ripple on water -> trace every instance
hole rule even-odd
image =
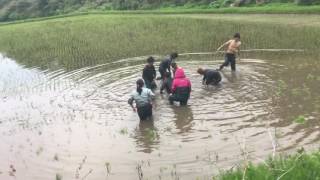
[[[104,166],[106,162],[111,163],[112,171],[108,176],[120,179],[127,179],[137,174],[135,167],[141,163],[146,177],[170,176],[176,170],[178,175],[187,179],[200,175],[210,175],[214,172],[213,161],[224,167],[228,167],[239,160],[241,143],[246,139],[248,151],[254,156],[262,157],[271,152],[272,148],[267,130],[267,125],[278,120],[276,116],[273,120],[269,118],[273,112],[272,98],[275,81],[270,74],[270,69],[280,65],[257,59],[244,59],[237,64],[238,71],[234,74],[227,67],[222,73],[223,79],[220,85],[215,87],[205,87],[201,85],[201,77],[195,73],[199,66],[216,69],[222,61],[206,61],[197,59],[196,54],[189,57],[180,56],[179,65],[185,69],[187,75],[191,80],[193,88],[189,105],[185,107],[170,106],[167,100],[167,95],[161,95],[156,91],[156,100],[154,104],[154,122],[139,122],[137,116],[126,103],[129,95],[135,88],[135,80],[140,77],[143,66],[144,57],[131,58],[110,63],[87,67],[68,72],[62,69],[55,71],[44,71],[37,68],[27,68],[6,57],[1,57],[0,64],[0,70],[2,74],[0,78],[0,122],[0,132],[4,140],[0,145],[2,149],[0,153],[6,155],[0,158],[0,170],[6,168],[10,162],[18,165],[21,170],[17,176],[33,179],[48,179],[54,177],[56,173],[62,173],[65,179],[74,178],[75,170],[84,157],[88,157],[84,169],[79,174],[83,175],[93,168],[92,179],[107,176]],[[302,132],[293,137],[285,136],[284,140],[293,141],[304,136]],[[59,162],[52,160],[55,154],[59,155]],[[314,139],[316,135],[310,135],[310,139]],[[44,152],[37,153],[42,147]],[[302,144],[310,142],[306,140]]]

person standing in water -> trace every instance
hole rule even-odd
[[[160,92],[162,94],[163,94],[163,90],[164,90],[168,93],[166,94],[170,94],[171,93],[172,81],[171,73],[167,72],[165,72],[163,81],[161,85]]]
[[[201,75],[203,75],[202,85],[203,84],[204,86],[204,84],[209,85],[209,84],[213,85],[217,85],[221,80],[222,79],[221,76],[220,72],[216,70],[208,69],[198,68],[197,72]]]
[[[188,99],[190,98],[191,88],[191,83],[189,79],[187,78],[186,77],[183,69],[179,67],[176,66],[175,74],[171,90],[172,94],[169,96],[169,100],[170,104],[173,104],[175,100],[176,101],[180,102],[180,105],[187,105]]]
[[[151,104],[152,98],[153,100],[155,96],[153,93],[150,89],[144,87],[144,83],[143,79],[138,79],[136,82],[137,87],[135,91],[132,94],[128,101],[128,103],[132,108],[134,112],[137,112],[140,119],[141,120],[145,120],[152,117],[152,102]],[[135,100],[136,107],[134,107],[133,103]]]
[[[161,62],[159,66],[159,68],[160,78],[163,79],[165,72],[167,72],[171,73],[171,71],[170,67],[172,62],[178,57],[178,53],[174,52],[175,53],[171,53],[169,57],[170,58],[165,59],[162,61]]]
[[[222,70],[224,66],[228,66],[230,62],[232,71],[235,71],[236,69],[236,55],[237,53],[239,57],[240,55],[240,47],[241,43],[240,38],[240,33],[235,33],[233,37],[234,38],[230,40],[221,45],[217,50],[218,52],[221,48],[226,47],[225,60],[225,62],[220,66],[219,70]]]
[[[147,64],[145,66],[143,70],[142,76],[145,83],[146,88],[151,89],[155,89],[157,86],[155,82],[156,75],[156,71],[154,65],[153,65],[155,60],[154,59],[151,55],[147,60]]]

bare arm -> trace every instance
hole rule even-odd
[[[151,100],[155,99],[155,97],[154,93],[150,90],[149,91],[149,95],[150,99],[153,99]]]
[[[230,44],[230,40],[226,42],[219,47],[216,51],[218,51],[222,48]]]
[[[128,104],[132,107],[133,111],[136,111],[135,107],[133,105],[134,98],[132,97],[128,99]]]

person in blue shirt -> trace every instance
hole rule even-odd
[[[152,98],[153,100],[155,96],[153,93],[150,89],[144,87],[144,83],[143,79],[138,79],[136,83],[137,88],[136,89],[131,95],[131,96],[128,101],[128,103],[132,108],[134,112],[137,112],[140,119],[141,120],[145,120],[152,117]],[[134,101],[136,105],[136,108],[133,104]]]

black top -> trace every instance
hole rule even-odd
[[[221,80],[221,76],[219,72],[215,70],[208,69],[204,70],[203,81],[203,83],[204,81],[207,85],[212,83],[216,84],[220,82]]]
[[[166,59],[165,59],[162,61],[161,62],[159,66],[159,69],[166,70],[168,70],[170,73],[170,66],[172,62],[172,59],[168,58]]]
[[[144,80],[151,81],[152,81],[156,78],[156,74],[155,67],[152,65],[146,64],[148,65],[144,65],[146,66],[144,67],[142,76]]]

